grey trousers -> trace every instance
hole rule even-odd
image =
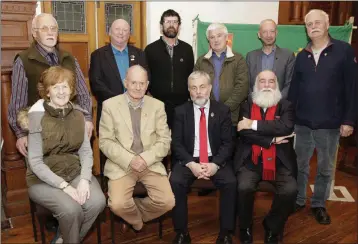
[[[104,195],[96,178],[92,176],[90,187],[90,197],[82,206],[75,201],[61,189],[55,188],[45,183],[38,184],[31,186],[28,190],[29,196],[33,201],[50,210],[58,220],[64,243],[80,243],[96,219],[99,213],[101,213],[106,205],[106,201]],[[69,183],[76,188],[80,180],[80,176],[77,176],[74,180]]]

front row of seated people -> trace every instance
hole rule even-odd
[[[234,144],[232,140],[231,115],[229,108],[222,103],[209,99],[212,87],[209,75],[202,71],[195,71],[188,77],[188,85],[191,101],[177,107],[172,132],[168,128],[166,115],[163,103],[145,94],[149,83],[146,70],[138,64],[129,68],[125,81],[126,93],[109,99],[104,102],[99,131],[99,147],[107,158],[104,174],[109,178],[108,187],[108,205],[113,212],[130,224],[135,231],[141,230],[145,222],[156,218],[171,210],[174,228],[176,233],[173,243],[178,244],[191,243],[188,227],[187,191],[195,179],[211,180],[220,192],[220,230],[216,243],[231,244],[237,208],[239,214],[240,238],[241,243],[252,243],[252,220],[254,196],[258,183],[263,180],[271,183],[276,190],[272,206],[263,223],[265,231],[265,243],[277,243],[289,215],[293,210],[297,192],[296,179],[297,165],[292,143],[294,113],[290,102],[282,99],[275,74],[271,71],[264,71],[258,74],[252,97],[240,108],[240,121],[237,126],[239,134],[234,160],[233,156]],[[86,133],[84,116],[86,112],[70,101],[75,95],[75,79],[72,72],[59,66],[54,66],[44,72],[38,85],[38,89],[41,99],[31,107],[27,115],[24,110],[18,117],[20,125],[29,129],[27,184],[30,198],[35,202],[51,210],[58,220],[63,243],[78,243],[82,241],[92,224],[105,207],[105,198],[97,181],[92,174],[93,157],[90,143]],[[137,182],[143,183],[149,195],[144,198],[133,198],[132,193]],[[172,153],[172,171],[169,179],[162,161],[168,154],[170,149]]]

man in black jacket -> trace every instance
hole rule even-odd
[[[188,229],[188,218],[187,195],[188,189],[195,179],[199,179],[212,180],[214,184],[220,191],[220,232],[216,242],[218,244],[232,244],[231,232],[234,228],[236,193],[236,180],[232,168],[231,160],[232,150],[232,133],[231,114],[229,108],[222,103],[209,99],[212,87],[210,78],[208,74],[202,71],[195,71],[189,76],[188,81],[189,89],[192,102],[188,102],[176,108],[174,118],[172,135],[173,169],[170,177],[170,181],[175,198],[176,204],[172,212],[172,216],[175,230],[177,234],[173,242],[175,244],[189,244],[191,241]]]
[[[112,24],[109,32],[111,43],[96,50],[91,55],[91,59],[89,73],[89,80],[93,94],[96,96],[98,104],[97,111],[97,122],[96,126],[98,134],[99,123],[102,109],[102,104],[105,100],[125,92],[124,81],[128,68],[134,65],[140,65],[146,69],[148,69],[144,52],[140,49],[128,44],[128,42],[130,35],[130,27],[127,21],[121,19],[117,19]]]
[[[148,63],[150,76],[149,93],[154,97],[164,102],[168,121],[169,128],[172,128],[173,114],[175,107],[189,100],[189,96],[187,82],[189,76],[193,70],[194,64],[194,57],[192,47],[187,43],[178,39],[178,35],[181,23],[181,19],[178,13],[173,10],[169,9],[162,14],[160,21],[161,31],[163,35],[160,39],[150,44],[145,48],[145,52]]]
[[[295,149],[297,154],[298,172],[298,193],[296,201],[296,211],[305,208],[306,200],[306,191],[310,170],[309,163],[315,147],[318,153],[317,164],[317,174],[315,178],[314,190],[310,206],[314,217],[319,224],[331,224],[331,219],[326,210],[325,205],[330,193],[331,184],[335,169],[335,160],[340,136],[347,137],[353,133],[356,119],[357,108],[356,101],[357,72],[358,68],[353,48],[348,43],[331,38],[328,32],[329,24],[329,15],[323,11],[315,9],[310,11],[305,17],[307,33],[311,41],[297,56],[292,80],[287,99],[292,102],[296,113],[295,125],[296,141]]]
[[[252,216],[253,212],[254,196],[257,186],[260,181],[267,181],[273,185],[276,190],[271,209],[263,222],[265,230],[265,243],[278,243],[280,234],[283,230],[286,221],[289,215],[293,210],[297,192],[296,176],[297,172],[297,166],[295,154],[291,138],[294,127],[294,112],[290,102],[282,98],[276,75],[271,70],[266,70],[259,73],[256,79],[251,99],[242,106],[240,110],[240,121],[237,126],[240,136],[236,151],[234,165],[238,183],[238,191],[239,199],[238,203],[240,234],[240,243],[253,243],[252,234]]]

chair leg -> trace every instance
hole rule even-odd
[[[115,217],[113,212],[111,211],[110,212],[111,231],[111,234],[112,244],[115,244],[115,225],[114,227],[115,223],[114,218]]]
[[[97,243],[100,244],[101,244],[101,219],[100,215],[101,217],[101,213],[97,218],[96,220],[97,230]]]
[[[46,244],[45,229],[45,223],[46,219],[43,217],[39,217],[41,218],[38,218],[40,225],[41,238],[41,242],[42,244]]]
[[[159,217],[159,238],[162,239],[162,234],[163,230],[162,232],[163,228],[163,215]]]
[[[38,241],[37,236],[37,230],[36,226],[35,213],[36,210],[34,204],[31,199],[29,199],[30,203],[30,207],[31,215],[32,223],[33,231],[34,241],[36,242]]]

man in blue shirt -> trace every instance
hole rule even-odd
[[[246,57],[246,61],[248,65],[249,73],[250,93],[252,93],[255,82],[255,78],[261,71],[268,70],[272,70],[277,77],[280,90],[283,98],[287,98],[289,88],[292,77],[295,60],[295,57],[292,51],[288,49],[278,47],[276,44],[276,37],[278,33],[276,24],[272,19],[268,19],[261,21],[260,26],[258,33],[258,36],[262,43],[262,48],[254,50],[248,53]]]

